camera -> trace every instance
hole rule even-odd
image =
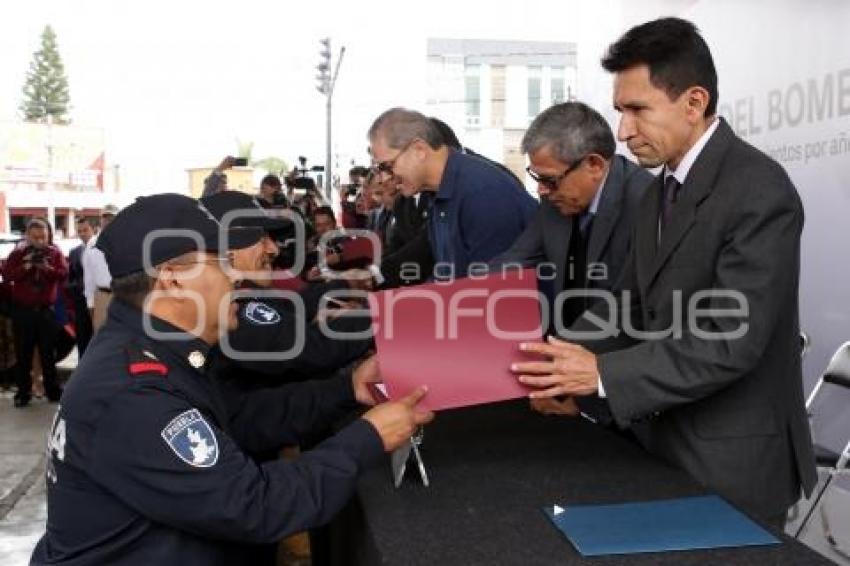
[[[234,161],[233,166],[240,167],[244,167],[248,165],[248,159],[244,157],[236,157],[238,158],[234,158]]]
[[[25,257],[28,258],[28,261],[33,264],[45,264],[47,260],[45,248],[39,248],[32,246],[30,246],[25,253]]]
[[[299,156],[298,161],[300,165],[293,168],[293,172],[295,177],[306,177],[310,173],[319,173],[324,172],[325,169],[324,166],[319,165],[315,165],[311,167],[307,167],[307,158],[303,156]]]

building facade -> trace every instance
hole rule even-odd
[[[519,41],[496,40],[429,38],[427,44],[428,72],[427,112],[441,119],[454,129],[463,145],[504,164],[520,178],[525,179],[525,159],[520,150],[520,142],[531,120],[543,110],[554,104],[575,98],[577,78],[576,44],[567,42]]]
[[[97,216],[106,204],[115,204],[120,187],[118,165],[109,166],[106,161],[105,135],[102,129],[72,125],[58,125],[9,121],[0,125],[0,232],[22,232],[30,218],[37,216],[48,218],[55,230],[57,238],[73,237],[75,233],[75,219],[81,216]]]

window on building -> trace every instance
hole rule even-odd
[[[480,117],[481,111],[481,100],[480,69],[480,65],[467,65],[465,71],[465,95],[466,115],[469,117]]]
[[[551,68],[551,81],[550,96],[552,105],[561,103],[566,101],[565,82],[565,68],[561,66],[555,66]]]
[[[532,118],[538,115],[541,109],[541,66],[528,66],[528,116]]]

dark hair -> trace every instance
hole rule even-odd
[[[661,18],[631,28],[616,42],[610,46],[601,63],[607,71],[615,73],[643,64],[648,66],[652,85],[665,91],[672,101],[690,87],[699,86],[707,90],[710,97],[705,112],[706,117],[714,116],[718,99],[717,76],[713,60],[708,46],[693,23],[679,18]]]
[[[323,215],[327,216],[336,221],[336,218],[333,210],[330,206],[324,205],[318,207],[314,209],[313,214],[314,217],[319,215]]]
[[[266,185],[271,187],[277,190],[280,190],[282,185],[280,179],[277,175],[271,174],[267,174],[269,175],[264,176],[261,181],[260,186]]]
[[[369,169],[364,166],[353,166],[349,171],[349,177],[366,177],[369,173]]]
[[[454,149],[461,150],[462,146],[453,129],[445,122],[435,117],[428,118],[437,129],[445,144]]]
[[[389,148],[400,149],[408,145],[418,138],[424,141],[433,149],[438,149],[445,144],[442,136],[433,121],[419,112],[398,107],[384,112],[374,121],[368,132],[369,141],[375,140],[380,133]]]
[[[28,221],[26,226],[25,233],[29,231],[32,227],[40,227],[46,230],[48,234],[48,244],[53,244],[54,233],[53,232],[53,228],[46,218],[38,216],[34,216]]]
[[[76,219],[76,223],[79,224],[83,224],[83,223],[87,224],[93,228],[95,227],[95,224],[92,218],[90,217],[85,216],[81,216]]]
[[[572,101],[555,105],[549,108],[535,118],[524,135],[521,145],[523,153],[531,154],[544,147],[550,147],[554,157],[567,165],[590,154],[597,154],[607,160],[614,156],[616,145],[610,126],[598,112],[581,102]]]
[[[144,271],[138,271],[119,277],[112,279],[111,284],[112,293],[113,297],[140,309],[142,308],[147,297],[153,288],[155,281],[149,274]]]

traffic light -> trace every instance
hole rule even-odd
[[[319,53],[320,57],[320,63],[316,66],[317,72],[316,78],[317,82],[317,90],[326,96],[330,89],[331,71],[330,67],[331,63],[331,41],[329,36],[320,40],[321,45],[321,49]]]

